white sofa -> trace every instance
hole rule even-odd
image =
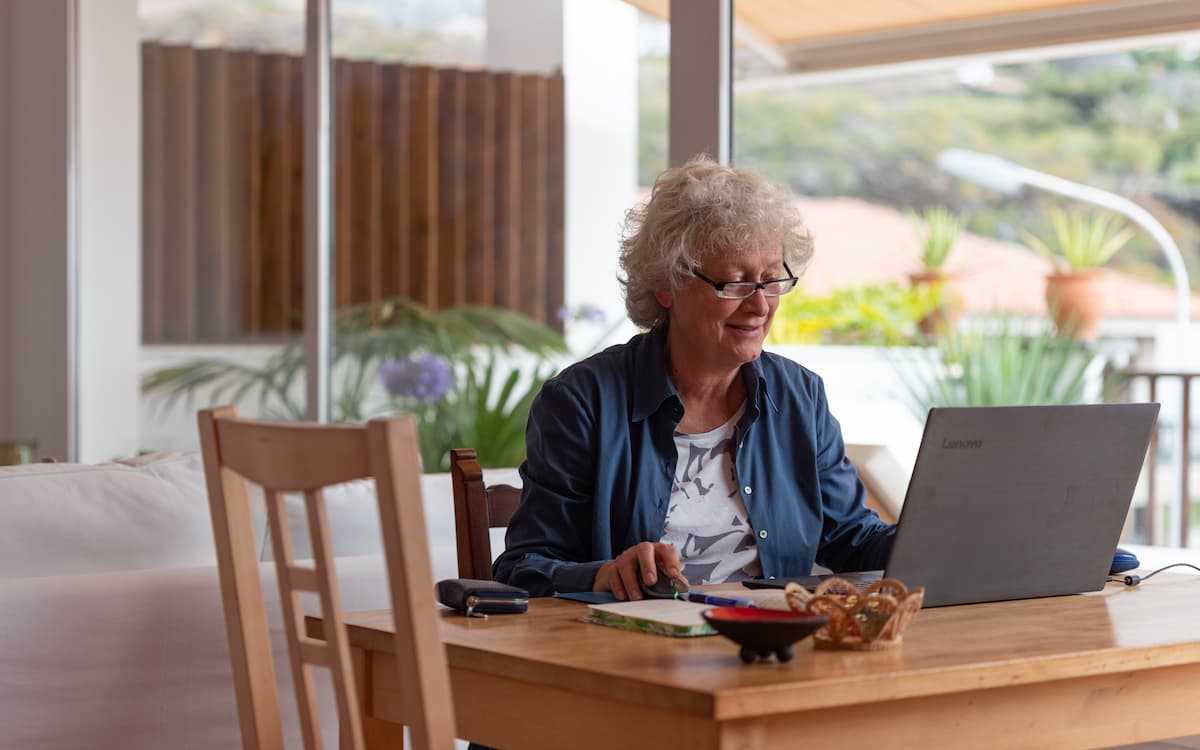
[[[201,462],[197,453],[187,451],[98,466],[47,464],[0,468],[0,711],[0,747],[4,750],[142,749],[205,750],[240,747],[237,720]],[[373,491],[370,482],[354,482],[331,489],[327,498],[344,608],[350,610],[388,606]],[[422,486],[435,579],[455,577],[457,564],[449,475],[423,475]],[[271,563],[261,565],[273,623],[272,632],[288,746],[301,746]],[[336,748],[336,717],[329,685],[320,685],[325,745]],[[515,470],[488,472],[488,481],[515,481]],[[262,503],[255,503],[259,528],[264,528]],[[291,513],[296,530],[303,529],[302,513]],[[269,544],[263,532],[263,560],[269,559]]]

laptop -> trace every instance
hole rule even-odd
[[[925,586],[924,607],[1072,594],[1103,589],[1159,411],[1159,403],[1046,406],[931,408],[885,571],[843,574],[839,577],[868,581],[886,575],[913,587]],[[792,580],[811,587],[820,577],[804,577],[746,582],[751,587],[781,587]]]

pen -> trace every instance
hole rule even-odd
[[[726,597],[707,594],[698,590],[690,590],[686,592],[680,592],[676,594],[677,598],[688,601],[723,606],[757,607],[756,603],[752,600],[734,597]]]

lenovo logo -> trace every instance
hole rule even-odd
[[[982,440],[975,439],[971,440],[943,439],[941,447],[945,449],[977,449],[982,448],[983,444]]]

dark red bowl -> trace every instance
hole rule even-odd
[[[760,657],[768,659],[773,652],[780,662],[788,662],[795,656],[791,645],[809,636],[829,621],[827,616],[796,612],[748,607],[727,606],[705,610],[702,614],[706,621],[719,633],[741,646],[740,657],[745,663],[751,663]]]

